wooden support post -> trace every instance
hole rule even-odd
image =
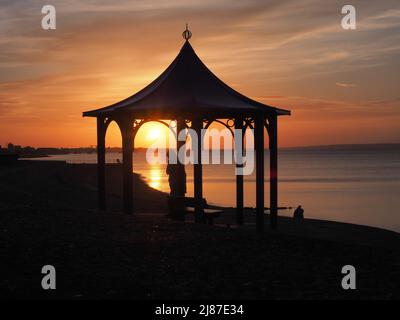
[[[197,150],[193,150],[195,153],[194,176],[194,197],[196,201],[195,214],[195,223],[205,223],[205,220],[203,204],[202,198],[203,199],[202,162],[201,156],[202,152],[202,141],[201,130],[203,127],[203,122],[201,118],[199,118],[192,121],[192,127],[197,134]]]
[[[129,119],[123,121],[120,125],[122,133],[123,162],[123,194],[124,212],[129,214],[133,213],[133,158],[133,127],[132,123]]]
[[[97,166],[98,200],[98,210],[106,210],[106,203],[105,180],[105,141],[106,129],[104,121],[104,118],[98,117],[97,120]]]
[[[255,121],[255,137],[256,159],[256,226],[257,232],[264,232],[264,119],[263,114],[257,114]]]
[[[186,141],[179,141],[178,138],[180,132],[184,130],[185,130],[185,120],[183,119],[178,119],[176,120],[177,126],[177,160],[178,172],[182,175],[181,179],[182,183],[182,187],[178,196],[180,196],[184,197],[186,192],[186,180],[185,165],[179,161],[179,151],[180,149],[184,150]]]
[[[236,174],[236,221],[239,226],[243,224],[243,216],[244,196],[243,198],[244,191],[244,187],[243,173]],[[243,167],[242,160],[243,162],[243,145],[244,139],[243,134],[244,136],[243,127],[243,118],[239,115],[235,120],[235,129],[236,129],[235,133],[240,130],[242,136],[235,137],[236,168],[238,169]]]
[[[269,120],[269,135],[270,157],[270,225],[273,230],[277,227],[278,205],[278,152],[277,129],[277,115],[273,115]]]

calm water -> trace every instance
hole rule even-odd
[[[400,145],[393,146],[343,147],[338,148],[288,149],[282,149],[279,153],[279,206],[293,206],[300,204],[304,207],[306,217],[340,221],[382,227],[400,232]],[[235,178],[233,165],[204,165],[203,173],[204,185],[204,195],[209,203],[231,206],[235,206]],[[144,151],[134,154],[134,171],[141,174],[150,186],[165,192],[169,191],[167,177],[165,173],[165,165],[151,165],[146,162]],[[72,163],[96,163],[96,154],[71,154],[59,156],[50,156],[54,160],[65,160]],[[245,176],[245,206],[255,206],[255,175]],[[193,166],[187,166],[188,188],[188,195],[193,195]],[[107,162],[114,162],[122,156],[117,153],[108,153]],[[269,201],[268,181],[266,176],[266,207]],[[290,215],[291,211],[284,210],[279,213],[285,215]],[[266,151],[266,166],[268,166],[268,155]]]

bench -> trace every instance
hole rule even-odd
[[[183,221],[185,220],[185,214],[195,214],[197,205],[199,206],[202,213],[206,219],[209,225],[213,225],[213,219],[220,216],[223,210],[210,209],[207,204],[206,199],[202,199],[200,205],[195,198],[191,197],[170,196],[168,199],[169,216],[175,219]]]

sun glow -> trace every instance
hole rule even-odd
[[[166,143],[168,146],[169,136],[169,129],[163,124],[153,121],[149,121],[141,126],[135,137],[135,148],[147,148],[151,146],[164,147]]]
[[[154,127],[150,129],[147,134],[147,139],[148,141],[152,141],[156,140],[161,136],[161,132],[159,128]]]

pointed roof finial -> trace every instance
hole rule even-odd
[[[192,37],[192,33],[191,32],[188,28],[188,24],[186,22],[186,29],[182,34],[183,38],[187,41]]]

